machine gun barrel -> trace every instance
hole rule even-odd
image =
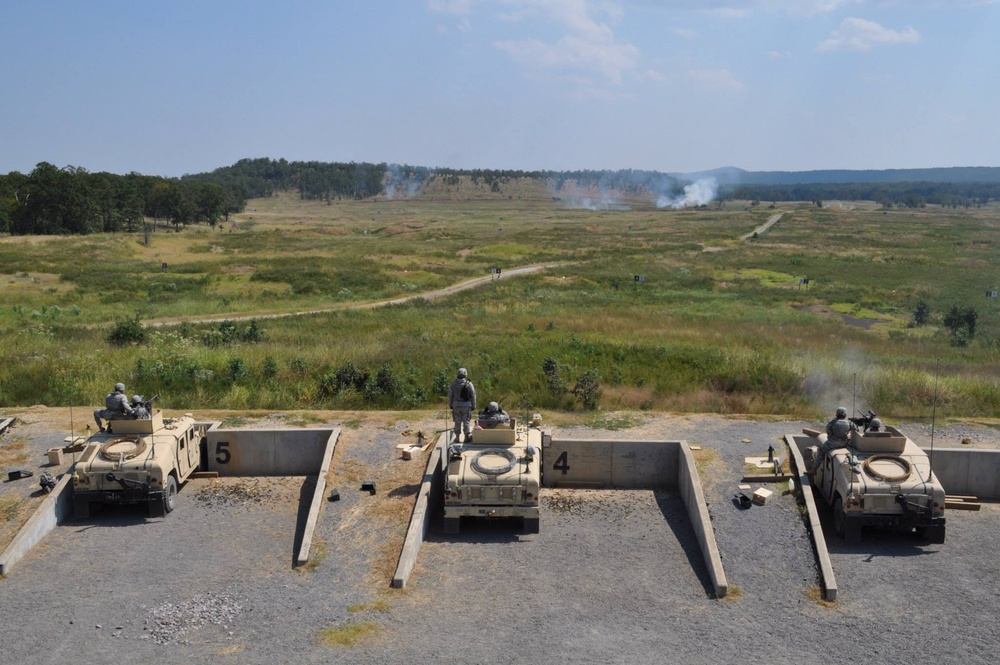
[[[144,401],[143,405],[146,409],[151,411],[152,407],[154,401],[159,398],[159,394],[156,394],[148,400]]]

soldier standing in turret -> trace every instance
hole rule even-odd
[[[847,417],[847,410],[843,407],[837,407],[835,418],[829,421],[826,426],[827,439],[819,448],[814,458],[808,475],[814,475],[827,455],[831,450],[847,447],[849,434],[857,428]]]
[[[476,394],[474,385],[468,378],[468,371],[464,368],[459,368],[457,378],[451,383],[448,393],[448,403],[453,415],[454,423],[454,442],[458,442],[460,433],[464,430],[465,442],[471,442],[471,423],[472,413],[476,407]]]

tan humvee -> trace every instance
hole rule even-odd
[[[541,431],[533,427],[528,428],[517,424],[516,419],[511,419],[510,424],[502,424],[492,429],[474,430],[472,443],[452,445],[449,449],[445,482],[445,505],[444,532],[450,534],[459,533],[461,517],[522,518],[524,531],[528,533],[537,533],[539,529],[539,491],[541,484]]]
[[[150,419],[109,421],[112,432],[98,433],[90,437],[80,459],[76,461],[72,471],[74,516],[80,518],[89,517],[91,504],[146,503],[150,516],[163,516],[175,508],[178,487],[200,466],[200,443],[205,434],[205,425],[196,425],[190,414],[177,418],[165,419],[157,409]]]
[[[931,543],[943,543],[945,538],[945,490],[932,471],[928,455],[910,439],[891,426],[882,431],[852,431],[846,448],[831,449],[812,480],[813,487],[833,510],[835,533],[849,542],[860,542],[862,528],[866,526],[888,527],[905,531],[914,530]],[[802,430],[816,439],[817,445],[804,448],[807,468],[821,444],[826,441],[826,434],[810,430]]]

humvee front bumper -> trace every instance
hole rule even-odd
[[[494,517],[498,518],[517,517],[522,517],[530,519],[539,519],[539,509],[538,505],[526,506],[497,506],[475,505],[453,505],[445,504],[445,518],[472,517]]]
[[[119,504],[141,503],[153,500],[163,500],[163,491],[159,490],[154,491],[139,489],[107,490],[91,490],[81,491],[74,488],[73,495],[74,501],[85,501],[90,503]]]

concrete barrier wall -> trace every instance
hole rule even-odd
[[[0,557],[0,576],[9,574],[14,565],[63,520],[72,513],[72,502],[71,475],[67,473],[62,476],[55,487],[16,535]]]
[[[831,602],[836,600],[838,588],[816,505],[808,476],[805,475],[806,469],[802,452],[803,448],[815,445],[816,438],[806,435],[786,435],[785,440],[791,452],[791,461],[794,469],[797,474],[798,482],[807,509],[808,521],[808,529],[812,539],[824,586],[824,599]]]
[[[677,488],[679,441],[605,440],[559,439],[543,435],[544,487],[584,487],[618,489],[628,489]]]
[[[697,468],[691,451],[686,442],[681,442],[678,448],[677,485],[702,552],[717,598],[723,598],[728,593],[728,585],[704,496]]]
[[[724,597],[728,591],[728,585],[694,459],[685,441],[559,439],[543,435],[544,487],[598,487],[614,489],[678,489],[686,508],[701,550],[717,597]]]
[[[0,434],[2,434],[12,425],[14,421],[14,417],[9,417],[7,418],[0,418]]]
[[[317,471],[318,475],[304,530],[303,536],[296,559],[297,565],[302,565],[308,562],[310,555],[311,544],[322,504],[325,497],[326,483],[332,459],[341,429],[337,428],[332,430],[328,438],[320,467]]]
[[[207,456],[208,470],[218,472],[220,476],[310,475],[316,473],[323,463],[328,441],[335,432],[339,435],[339,430],[312,428],[290,428],[259,430],[229,430],[212,428],[206,433],[208,444]]]
[[[945,448],[935,448],[931,459],[932,469],[948,494],[973,495],[981,499],[1000,499],[1000,450],[993,449]],[[931,450],[925,449],[929,456]]]
[[[430,527],[431,521],[442,501],[445,470],[446,466],[444,452],[447,445],[447,436],[442,434],[429,457],[420,489],[415,502],[401,552],[391,584],[393,588],[404,588],[415,563],[421,546]]]

